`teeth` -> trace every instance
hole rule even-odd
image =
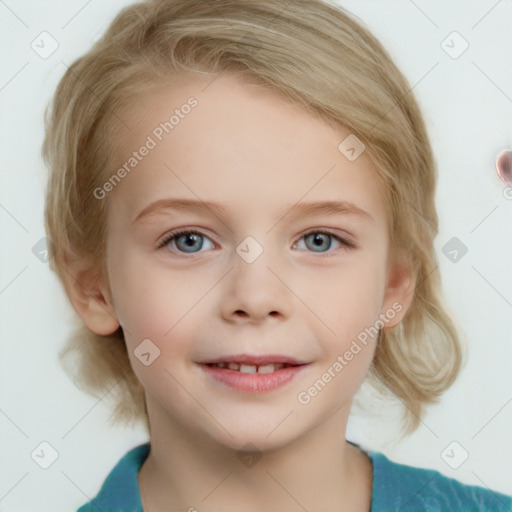
[[[239,371],[242,373],[244,373],[253,374],[257,372],[257,366],[253,365],[249,365],[241,364],[240,367]]]
[[[258,373],[266,374],[271,373],[283,366],[284,365],[274,364],[267,364],[269,365],[261,366],[258,369]]]
[[[241,373],[252,374],[256,373],[267,374],[272,373],[277,370],[284,368],[287,365],[283,364],[269,364],[262,366],[250,365],[234,363],[228,363],[223,362],[212,365],[217,367],[231,369],[229,370],[240,371]]]

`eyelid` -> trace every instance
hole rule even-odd
[[[312,229],[302,234],[297,240],[298,241],[307,236],[314,233],[317,234],[326,234],[331,236],[338,240],[342,246],[341,248],[338,248],[338,250],[342,250],[357,249],[358,245],[349,237],[346,237],[330,230],[331,229],[316,228],[318,229]],[[327,256],[337,252],[336,250],[332,250],[324,253],[321,252],[316,254]],[[314,251],[306,251],[308,252],[315,253]],[[297,243],[295,241],[294,245]]]
[[[342,247],[338,248],[338,252],[340,250],[358,249],[358,245],[352,241],[350,237],[345,237],[334,232],[328,228],[312,228],[299,236],[293,244],[295,247],[299,241],[311,234],[325,234],[333,237],[338,240]],[[212,240],[212,242],[216,243],[215,239],[208,234],[201,228],[176,228],[163,236],[156,242],[156,248],[159,249],[166,247],[172,240],[183,234],[195,234],[206,237]],[[317,255],[329,256],[336,252],[336,249],[325,252],[318,252]],[[189,253],[177,252],[180,254],[192,256],[206,251],[200,251],[196,253]],[[303,252],[309,252],[315,255],[315,251],[300,251]]]
[[[216,243],[215,239],[210,235],[206,233],[203,229],[191,228],[184,227],[186,228],[177,228],[174,230],[172,230],[164,235],[157,241],[156,246],[157,249],[163,248],[173,239],[178,237],[183,234],[195,234],[206,237],[212,240],[212,242]],[[180,254],[186,254],[185,252]],[[194,254],[193,252],[189,254]]]

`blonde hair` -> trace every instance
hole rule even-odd
[[[150,0],[125,7],[90,50],[68,67],[46,112],[46,135],[42,151],[50,173],[46,195],[45,224],[50,243],[50,265],[62,282],[68,264],[75,260],[87,261],[108,284],[105,255],[108,198],[99,202],[94,193],[113,173],[109,157],[113,134],[123,129],[122,109],[139,94],[185,73],[207,72],[216,74],[227,71],[252,80],[292,101],[336,127],[347,128],[360,139],[383,187],[390,231],[390,246],[406,255],[417,281],[411,306],[399,326],[382,329],[368,376],[373,385],[403,401],[405,430],[409,434],[419,426],[426,404],[434,403],[454,381],[463,363],[462,349],[455,326],[442,304],[440,274],[433,242],[439,228],[435,205],[436,168],[422,115],[408,83],[377,39],[355,17],[336,4],[318,0],[295,0],[284,5],[272,0]],[[65,365],[75,357],[79,368],[67,367],[79,387],[92,393],[109,393],[116,398],[114,421],[148,420],[143,389],[130,365],[121,328],[107,337],[94,334],[77,317],[77,328],[60,356]]]

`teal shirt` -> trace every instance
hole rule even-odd
[[[467,485],[446,476],[435,470],[418,468],[393,462],[380,452],[360,450],[369,456],[373,465],[373,480],[371,506],[371,512],[512,512],[512,497],[477,486]],[[138,473],[150,450],[150,444],[146,443],[133,448],[120,460],[107,477],[95,499],[79,508],[77,512],[143,512],[138,483]]]

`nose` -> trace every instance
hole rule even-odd
[[[275,259],[270,258],[270,252],[262,247],[263,251],[256,259],[246,258],[243,252],[236,252],[233,256],[233,267],[227,277],[227,284],[223,292],[222,303],[222,315],[228,322],[245,323],[259,323],[268,318],[277,320],[289,317],[291,308],[291,292],[285,284],[286,280],[283,275],[283,271],[279,269]]]

